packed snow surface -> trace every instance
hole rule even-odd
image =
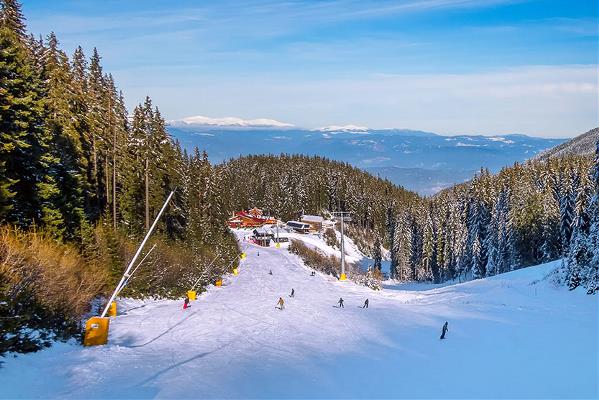
[[[597,398],[598,297],[556,288],[543,278],[559,264],[555,262],[525,269],[488,279],[448,286],[410,284],[387,286],[381,293],[322,275],[310,276],[310,270],[283,248],[263,248],[243,242],[248,258],[242,262],[239,276],[226,276],[223,287],[211,287],[185,311],[180,300],[136,301],[122,298],[119,302],[120,315],[111,321],[109,345],[85,348],[73,343],[59,344],[35,354],[8,356],[0,370],[0,397],[5,398],[387,398]],[[444,321],[450,325],[446,340],[438,339]],[[274,308],[280,296],[285,300],[285,310]],[[336,307],[340,296],[346,301],[343,309]],[[367,297],[371,308],[360,308]],[[293,287],[296,297],[288,297]]]

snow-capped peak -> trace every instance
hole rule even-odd
[[[369,128],[367,127],[354,125],[348,124],[350,125],[346,125],[340,126],[334,125],[322,127],[316,129],[314,129],[318,131],[329,132],[365,132],[369,130]]]
[[[267,127],[286,128],[293,127],[294,125],[282,122],[272,119],[263,118],[243,120],[242,118],[234,117],[213,118],[199,115],[197,116],[192,116],[177,120],[168,121],[169,124],[175,126],[201,126],[224,127]]]
[[[491,137],[487,137],[488,140],[495,142],[502,142],[506,144],[513,144],[514,142],[514,141],[507,139],[503,137],[498,136],[495,136]]]

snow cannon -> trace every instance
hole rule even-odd
[[[90,346],[103,345],[107,343],[108,338],[110,318],[104,317],[91,317],[86,323],[84,341],[84,346]]]
[[[339,281],[343,281],[347,280],[347,277],[345,273],[342,273],[339,278]]]
[[[117,315],[117,305],[116,301],[112,301],[109,308],[108,312],[108,316],[111,317],[116,317]]]
[[[219,279],[215,281],[215,286],[220,287],[222,286],[222,279]]]
[[[233,271],[232,270],[234,276],[237,276],[239,273],[238,268],[234,268]]]
[[[195,290],[191,290],[187,291],[187,296],[191,302],[196,300],[196,296],[197,294]]]

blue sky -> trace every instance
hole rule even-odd
[[[352,124],[380,128],[395,127],[428,130],[446,134],[469,133],[524,133],[539,136],[565,137],[579,134],[598,125],[598,8],[596,0],[496,0],[296,1],[63,1],[23,0],[23,7],[30,30],[38,35],[54,31],[69,54],[80,43],[89,55],[94,45],[100,50],[105,68],[112,72],[131,107],[149,94],[168,120],[201,114],[212,117],[271,118],[309,128],[328,125]]]

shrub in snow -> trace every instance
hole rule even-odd
[[[301,241],[292,239],[288,251],[297,255],[302,259],[304,263],[310,267],[329,275],[339,277],[341,272],[340,269],[340,259],[332,255],[327,256],[315,249],[308,246]],[[375,290],[381,290],[380,280],[382,275],[380,271],[370,269],[365,273],[359,269],[358,265],[350,264],[346,264],[346,270],[349,276],[349,279],[357,283],[371,288]]]
[[[7,352],[31,352],[49,346],[52,340],[66,339],[79,334],[79,318],[88,308],[92,298],[100,292],[106,282],[107,276],[103,269],[86,261],[73,246],[56,243],[51,237],[38,232],[23,232],[5,227],[0,229],[0,354]]]

